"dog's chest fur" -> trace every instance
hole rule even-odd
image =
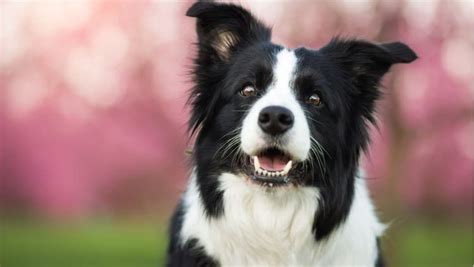
[[[184,200],[184,211],[183,224],[180,234],[183,243],[192,239],[197,239],[199,245],[203,247],[205,253],[215,259],[223,266],[339,266],[343,265],[360,266],[373,266],[377,256],[376,237],[380,235],[383,227],[375,217],[363,180],[356,182],[356,192],[351,211],[347,219],[328,239],[317,243],[312,232],[313,220],[318,204],[318,188],[308,187],[288,188],[271,192],[248,183],[244,178],[231,174],[225,173],[220,176],[221,188],[224,193],[224,214],[218,218],[210,218],[205,215],[204,210],[194,178],[191,179]]]

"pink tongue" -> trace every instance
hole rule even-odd
[[[288,160],[286,157],[280,156],[268,157],[264,156],[260,156],[259,159],[260,165],[263,169],[271,171],[282,171],[288,162]]]

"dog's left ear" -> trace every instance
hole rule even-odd
[[[362,89],[375,89],[383,75],[386,73],[393,64],[402,63],[409,63],[418,58],[415,52],[406,45],[400,42],[396,42],[379,44],[375,44],[359,40],[343,40],[336,38],[320,50],[324,54],[328,56],[331,60],[340,66],[345,73],[349,77],[356,87]]]
[[[271,36],[271,30],[265,26],[255,18],[246,10],[237,5],[220,3],[206,2],[198,2],[188,9],[186,15],[197,18],[197,24],[196,28],[198,36],[200,53],[210,56],[209,60],[216,61],[228,62],[235,51],[260,41],[269,41]]]

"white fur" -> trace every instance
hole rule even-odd
[[[241,146],[243,151],[249,155],[254,155],[260,150],[268,145],[266,141],[266,134],[262,131],[258,125],[258,117],[262,109],[269,106],[281,106],[290,110],[294,116],[294,125],[283,137],[283,148],[289,152],[295,160],[302,161],[307,159],[310,148],[310,134],[309,129],[304,112],[297,100],[292,85],[298,61],[296,56],[292,50],[282,49],[276,56],[276,63],[274,67],[273,74],[274,79],[264,95],[253,105],[243,122],[241,134]]]
[[[376,238],[383,232],[383,225],[377,220],[363,179],[357,179],[356,183],[354,200],[347,220],[323,242],[316,242],[312,230],[313,220],[317,207],[319,194],[317,189],[312,187],[290,187],[270,190],[249,182],[246,178],[227,173],[223,173],[219,178],[224,194],[224,214],[217,219],[207,217],[199,193],[193,174],[184,197],[185,212],[182,229],[180,235],[182,244],[191,239],[196,238],[207,254],[216,259],[224,266],[373,266],[377,257]]]

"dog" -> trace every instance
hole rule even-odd
[[[418,56],[406,45],[399,42],[376,44],[357,39],[335,38],[318,50],[303,47],[291,49],[271,42],[271,30],[240,5],[199,1],[190,7],[186,15],[197,19],[197,53],[193,67],[194,86],[189,100],[192,110],[189,126],[190,134],[196,138],[192,153],[192,172],[186,189],[171,221],[167,261],[168,266],[384,266],[378,241],[385,227],[377,218],[359,167],[359,157],[367,148],[369,141],[368,126],[374,123],[375,102],[382,95],[378,84],[392,64],[413,62]]]

